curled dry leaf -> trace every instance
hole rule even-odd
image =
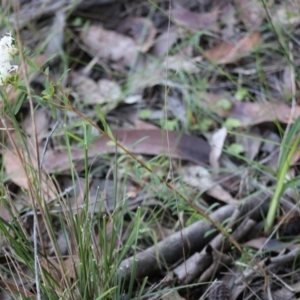
[[[236,43],[227,42],[227,41],[221,43],[210,49],[203,54],[203,57],[215,63],[222,64],[234,63],[247,54],[256,46],[260,43],[261,39],[261,35],[257,32],[246,36],[240,40]]]
[[[227,131],[225,127],[222,128],[218,130],[212,135],[210,140],[211,150],[209,158],[210,164],[213,168],[219,168],[219,159],[222,153],[223,148],[225,140],[227,135]]]
[[[141,17],[130,17],[124,22],[119,26],[118,31],[123,34],[126,34],[132,37],[138,46],[138,50],[145,53],[146,52],[153,46],[155,37],[157,32],[157,31],[153,23],[150,19]]]
[[[107,30],[100,26],[91,26],[83,31],[80,36],[82,41],[93,53],[95,55],[106,60],[112,60],[113,62],[117,62],[126,66],[130,66],[134,62],[138,49],[138,47],[133,39],[129,37],[111,30]]]
[[[239,202],[230,195],[230,193],[225,190],[218,184],[213,180],[209,172],[204,167],[198,166],[183,168],[181,172],[183,181],[187,184],[198,189],[198,190],[206,192],[209,195],[225,203],[237,205]]]
[[[120,86],[115,82],[110,80],[104,79],[100,79],[97,83],[92,79],[74,72],[71,77],[73,86],[74,86],[76,91],[80,97],[80,100],[87,104],[107,104],[107,111],[116,107],[119,101],[122,96],[122,92]]]
[[[16,155],[12,150],[6,149],[3,154],[5,170],[7,174],[14,183],[18,186],[29,190],[29,180],[32,182],[34,179],[29,175],[33,172],[37,172],[37,162],[35,158],[31,155],[31,160],[32,164],[28,165],[28,171],[27,175],[24,169],[24,163],[29,160],[22,158],[22,162],[18,155]],[[47,174],[42,171],[41,181],[40,185],[41,193],[43,200],[46,201],[55,198],[57,194],[55,186],[50,178]],[[33,167],[36,170],[32,170]]]
[[[187,30],[191,32],[196,32],[201,29],[210,29],[217,30],[217,24],[219,12],[219,10],[215,10],[211,12],[207,13],[195,13],[181,7],[179,7],[171,10],[171,17],[174,22],[179,25],[183,27]]]

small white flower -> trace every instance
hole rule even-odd
[[[11,34],[7,34],[7,35],[1,38],[0,43],[0,85],[5,85],[10,77],[11,77],[11,73],[18,70],[18,66],[16,65],[11,65],[11,61],[16,54],[18,53],[18,49],[14,46],[13,45],[13,40],[14,40],[11,36]]]

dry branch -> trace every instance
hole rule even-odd
[[[136,274],[136,278],[140,279],[149,275],[152,275],[158,272],[164,267],[173,264],[183,257],[186,257],[204,248],[207,244],[218,232],[205,236],[208,231],[214,228],[212,224],[204,221],[199,221],[184,229],[170,236],[156,245],[149,248],[142,252],[138,253],[135,257],[133,256],[122,261],[118,271],[118,275],[126,279],[130,276],[133,265],[136,261],[137,265]],[[210,218],[216,222],[221,222],[230,217],[235,209],[234,205],[227,205],[222,207],[210,214]]]
[[[196,253],[176,268],[174,272],[178,279],[182,282],[190,282],[204,271],[204,267],[206,263],[205,253],[208,252],[204,248],[200,253]],[[242,237],[255,225],[255,221],[246,219],[240,227],[233,232],[232,236],[235,240],[239,240]],[[222,248],[223,252],[224,251],[229,248],[230,244],[226,241],[224,245],[224,237],[222,233],[220,233],[211,241],[210,246],[214,250],[218,250]],[[234,222],[229,221],[229,224]],[[203,280],[208,279],[207,277]],[[236,214],[236,211],[233,213]],[[229,228],[231,227],[226,226]]]

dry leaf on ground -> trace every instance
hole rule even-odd
[[[140,118],[134,118],[132,121],[136,129],[143,130],[156,130],[159,128],[151,123],[149,123],[139,119]]]
[[[29,178],[28,178],[24,169],[23,165],[25,161],[23,157],[21,162],[20,158],[12,151],[7,148],[3,154],[4,160],[5,170],[10,179],[17,185],[25,189],[29,189],[28,181],[33,182],[33,178],[29,174],[33,172],[28,172]],[[57,193],[55,186],[49,176],[42,171],[42,177],[40,185],[42,198],[45,201],[52,199],[56,197]],[[37,169],[37,163],[35,158],[31,154],[31,161],[34,168],[35,168],[34,172],[37,172],[36,167]]]
[[[37,135],[38,141],[39,142],[45,137],[49,127],[50,118],[49,114],[46,110],[46,109],[41,108],[41,109],[36,110],[34,115],[35,123],[35,127]],[[32,118],[29,114],[24,121],[23,126],[26,133],[33,141],[34,135],[34,127],[32,122]]]
[[[117,31],[123,34],[126,34],[132,37],[138,46],[138,50],[142,52],[146,52],[153,46],[155,37],[157,32],[157,31],[153,23],[149,18],[137,17],[130,17],[124,22],[120,24]]]
[[[48,44],[45,50],[45,53],[49,56],[59,53],[63,48],[64,37],[65,29],[66,14],[64,10],[58,10],[55,15],[54,19],[48,34],[51,35],[51,39]]]
[[[0,216],[3,220],[8,221],[11,219],[11,215],[7,208],[3,205],[0,204]]]
[[[216,31],[218,28],[217,24],[219,12],[218,10],[215,10],[211,12],[205,13],[196,13],[180,7],[171,10],[171,18],[174,22],[180,26],[184,27],[187,30],[194,33],[200,30],[201,29],[212,29]]]
[[[107,30],[100,26],[91,26],[85,30],[81,32],[80,36],[83,42],[90,50],[94,55],[100,58],[107,60],[111,60],[125,66],[130,66],[135,60],[138,49],[138,47],[133,39],[129,37],[111,30]]]
[[[229,117],[240,121],[240,126],[243,127],[251,126],[266,122],[271,122],[278,121],[284,124],[288,124],[291,118],[291,122],[294,122],[300,114],[300,106],[297,106],[293,109],[289,106],[285,104],[277,103],[273,101],[261,103],[255,102],[248,102],[234,101],[231,96],[225,93],[221,94],[203,93],[201,97],[201,103],[212,111],[218,114],[219,116],[228,118]],[[230,102],[231,108],[225,109],[219,106],[220,102],[224,100]],[[293,114],[291,117],[292,112]]]
[[[249,53],[256,46],[261,42],[261,37],[259,33],[255,32],[254,34],[248,35],[241,39],[236,43],[227,42],[227,41],[223,42],[208,50],[203,54],[203,57],[215,63],[222,64],[226,64],[233,63],[237,61],[241,58]]]
[[[132,153],[136,154],[153,155],[166,155],[175,158],[179,158],[191,161],[200,164],[204,164],[208,163],[209,158],[210,147],[204,139],[194,136],[190,136],[179,132],[169,131],[168,134],[164,131],[158,128],[159,129],[147,130],[141,130],[119,129],[113,131],[113,135],[117,138],[118,142],[126,148]],[[71,154],[74,166],[69,166],[69,160],[68,151],[54,152],[45,159],[44,166],[48,172],[56,172],[69,169],[71,167],[76,168],[76,161],[83,159],[85,154],[82,148],[81,150],[73,150]],[[110,153],[121,150],[116,148],[115,144],[105,136],[102,136],[91,144],[88,154],[91,157],[98,155]],[[168,137],[169,142],[166,141]],[[167,148],[169,144],[170,149]]]
[[[184,72],[191,73],[195,73],[199,72],[199,67],[198,67],[193,59],[190,59],[180,53],[177,54],[172,56],[168,56],[163,63],[163,67],[168,69],[169,70],[173,70],[176,72],[182,71]]]
[[[265,122],[276,121],[286,124],[289,124],[290,118],[293,123],[300,114],[300,107],[296,106],[293,111],[288,105],[271,102],[262,103],[252,102],[237,102],[232,106],[234,106],[230,113],[230,117],[237,119],[241,122],[241,126],[245,127]],[[293,115],[291,116],[292,111]]]
[[[175,43],[179,36],[178,29],[176,26],[171,26],[168,31],[163,32],[156,40],[154,45],[153,47],[152,54],[157,57],[160,57],[168,53],[171,48]]]
[[[73,72],[71,76],[73,86],[80,97],[80,100],[86,104],[102,104],[100,105],[106,104],[105,110],[108,111],[116,107],[122,97],[122,92],[120,86],[116,82],[106,79],[101,79],[97,82],[90,78],[80,74]]]
[[[214,133],[213,133],[210,140],[211,150],[209,157],[210,164],[213,168],[218,169],[219,167],[219,159],[222,153],[225,140],[227,135],[227,131],[225,127],[223,127]]]
[[[21,286],[21,284],[16,284],[16,279],[12,280],[4,279],[3,276],[0,280],[0,286],[1,288],[0,293],[1,299],[5,300],[6,299],[12,299],[10,293],[8,293],[7,298],[3,298],[5,297],[4,294],[1,293],[2,289],[5,291],[10,291],[14,293],[19,294],[25,298],[30,299],[36,299],[36,294],[32,292],[32,289],[30,285],[28,289],[27,289],[24,287],[25,285],[23,281]]]
[[[233,198],[230,193],[225,190],[217,183],[213,180],[209,172],[204,168],[200,166],[194,166],[181,169],[181,173],[183,181],[187,184],[198,189],[199,190],[205,192],[209,195],[225,203],[231,204],[235,205],[239,203],[239,201]]]
[[[259,152],[262,142],[262,137],[258,128],[255,127],[250,130],[250,132],[245,135],[240,135],[242,136],[237,135],[236,137],[236,141],[237,143],[242,145],[244,150],[245,156],[246,157],[252,160],[256,157]]]

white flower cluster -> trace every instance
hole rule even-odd
[[[13,40],[14,40],[11,36],[11,34],[7,34],[7,35],[2,37],[0,41],[0,85],[4,85],[8,82],[7,81],[11,75],[11,72],[17,71],[18,67],[17,65],[11,65],[11,61],[13,58],[18,52],[17,48],[13,45]]]

